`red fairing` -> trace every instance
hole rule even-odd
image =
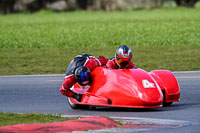
[[[170,71],[166,70],[154,70],[156,71],[152,71],[150,74],[157,82],[161,88],[162,90],[165,94],[166,102],[172,102],[179,101],[180,99],[180,89],[177,81],[174,75]]]
[[[117,63],[116,64],[116,59],[114,58],[110,60],[109,60],[106,65],[106,68],[111,69],[119,69],[119,67]],[[130,60],[128,67],[125,69],[131,69],[135,67],[134,63],[131,61]]]
[[[103,67],[96,67],[92,73],[93,80],[91,86],[83,88],[77,84],[74,85],[73,90],[74,92],[83,94],[82,101],[78,102],[71,97],[71,102],[75,104],[81,104],[101,106],[127,107],[140,108],[148,108],[161,107],[164,99],[163,94],[163,90],[167,91],[166,92],[166,102],[172,102],[179,101],[180,89],[176,80],[173,74],[169,71],[153,71],[149,73],[141,69],[107,69]]]
[[[144,108],[148,108],[161,107],[163,102],[163,94],[160,87],[157,82],[150,74],[145,71],[141,69],[108,69],[101,67],[96,67],[92,73],[93,81],[89,89],[83,89],[81,92],[81,87],[77,84],[74,85],[73,91],[80,93],[80,91],[83,95],[82,101],[78,102],[72,98],[71,97],[71,101],[75,104],[84,104],[91,105],[104,106],[127,107]]]

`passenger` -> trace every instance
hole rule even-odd
[[[69,97],[73,97],[75,99],[80,102],[82,97],[82,95],[76,93],[69,89],[74,85],[74,84],[78,82],[81,86],[84,86],[90,84],[91,78],[90,73],[95,67],[100,66],[105,66],[108,60],[105,57],[101,56],[97,57],[99,58],[95,58],[95,57],[88,54],[82,54],[78,55],[74,58],[72,60],[69,65],[67,69],[65,78],[60,88],[60,93],[64,95],[65,96]]]
[[[121,47],[120,45],[116,51],[115,56],[116,57],[112,57],[108,62],[107,61],[106,68],[111,69],[130,69],[135,68],[135,66],[133,62],[131,61],[132,57],[132,51],[129,47],[125,45],[121,45]]]

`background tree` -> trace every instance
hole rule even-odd
[[[199,1],[197,0],[174,0],[177,6],[181,6],[190,7],[194,7],[197,2]]]
[[[14,8],[14,3],[15,5],[16,0],[0,0],[0,13],[5,14],[13,12]]]
[[[126,10],[145,9],[160,8],[163,6],[164,2],[171,1],[175,2],[178,5],[176,6],[194,7],[198,0],[0,0],[0,13],[5,14],[15,12],[22,12],[26,11],[35,12],[42,9],[47,9],[55,11],[66,11],[79,9],[88,10],[102,10],[107,11]]]

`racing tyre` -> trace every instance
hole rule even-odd
[[[165,91],[163,91],[163,106],[166,107],[164,106],[169,106],[174,102],[168,102],[167,104],[166,99]]]
[[[71,98],[68,97],[67,99],[69,100],[67,100],[69,104],[72,109],[88,109],[90,107],[88,105],[84,105],[76,104],[72,103]]]
[[[172,102],[167,103],[165,102],[164,101],[163,106],[168,106],[172,105]]]

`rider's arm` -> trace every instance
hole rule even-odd
[[[98,59],[94,58],[91,58],[87,60],[84,65],[86,67],[91,71],[96,67],[101,65],[100,61]]]
[[[103,56],[99,56],[98,58],[99,62],[100,60],[101,66],[105,66],[108,61],[108,59]]]
[[[69,89],[76,83],[75,76],[74,74],[70,75],[69,75],[65,77],[64,81],[61,86],[60,89],[60,93],[64,95],[65,96],[72,97],[74,93]]]
[[[131,60],[128,66],[129,69],[134,69],[135,67],[135,65]]]
[[[111,58],[110,61],[109,59],[106,65],[106,68],[111,69],[117,69],[116,63],[115,62],[115,58]]]

